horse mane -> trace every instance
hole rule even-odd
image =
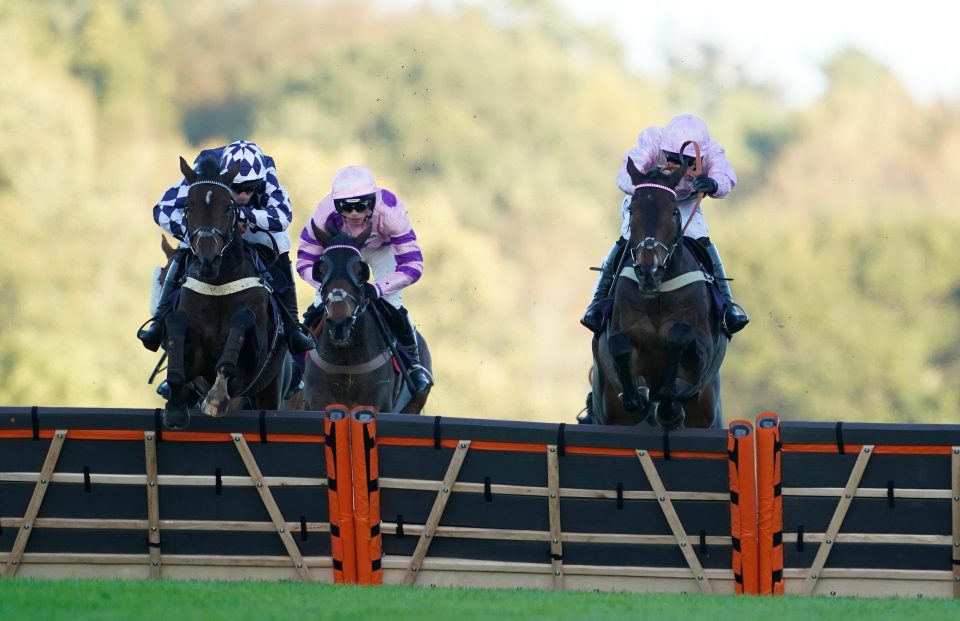
[[[196,164],[195,169],[199,176],[199,179],[206,180],[219,180],[220,176],[220,163],[219,159],[212,155],[208,154],[201,157]]]

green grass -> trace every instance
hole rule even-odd
[[[738,621],[765,619],[773,621],[841,619],[845,621],[908,618],[912,621],[955,618],[960,612],[960,603],[948,600],[850,599],[784,597],[776,598],[688,595],[649,595],[523,591],[340,586],[286,583],[236,582],[232,583],[147,581],[0,579],[0,619],[14,621],[81,620],[115,621],[194,621],[265,621],[270,619],[420,621],[428,619],[451,619],[456,621],[495,620],[591,621],[609,619],[628,619]]]

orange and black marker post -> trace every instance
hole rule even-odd
[[[376,440],[375,408],[360,405],[352,410],[350,424],[352,461],[353,467],[353,493],[357,575],[360,584],[382,584],[383,579],[382,562],[382,549],[378,460]]]
[[[778,415],[768,412],[756,416],[756,429],[757,477],[759,512],[758,535],[759,557],[759,583],[760,593],[766,595],[782,595],[784,591],[783,508],[781,470],[782,448]]]
[[[732,564],[735,580],[735,589],[737,594],[758,594],[757,504],[756,472],[755,468],[753,427],[748,421],[736,420],[729,424],[728,442],[731,526],[732,548]]]
[[[333,575],[335,583],[357,583],[356,549],[353,514],[353,490],[350,445],[350,414],[346,407],[341,405],[330,405],[325,410],[324,428],[326,440],[326,453],[329,513],[331,540],[331,554],[333,562]]]

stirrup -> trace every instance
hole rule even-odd
[[[743,308],[737,302],[728,302],[723,311],[723,328],[729,339],[734,334],[742,330],[748,324],[750,320],[749,316]],[[728,322],[728,317],[732,320]]]
[[[152,318],[152,323],[149,328],[145,327],[147,323],[151,321],[144,322],[138,330],[136,336],[147,350],[154,352],[158,351],[163,341],[163,327],[160,323],[160,318]]]
[[[425,367],[420,364],[411,364],[408,370],[411,382],[416,385],[412,387],[415,393],[421,393],[432,387],[435,383],[431,374]],[[415,381],[414,376],[418,375],[425,380],[425,385],[418,387],[417,384],[424,383]]]

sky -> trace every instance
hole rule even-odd
[[[689,0],[682,2],[627,0],[558,0],[571,14],[591,24],[606,24],[624,42],[630,66],[645,74],[661,77],[663,69],[661,49],[666,45],[675,50],[685,40],[713,43],[727,50],[750,76],[778,83],[788,105],[805,106],[822,93],[827,85],[818,67],[844,46],[854,45],[889,67],[919,103],[929,103],[939,100],[960,104],[960,63],[957,59],[957,31],[960,26],[960,6],[941,0],[912,0],[904,2],[865,2],[846,0],[808,0],[786,3],[775,0]]]

